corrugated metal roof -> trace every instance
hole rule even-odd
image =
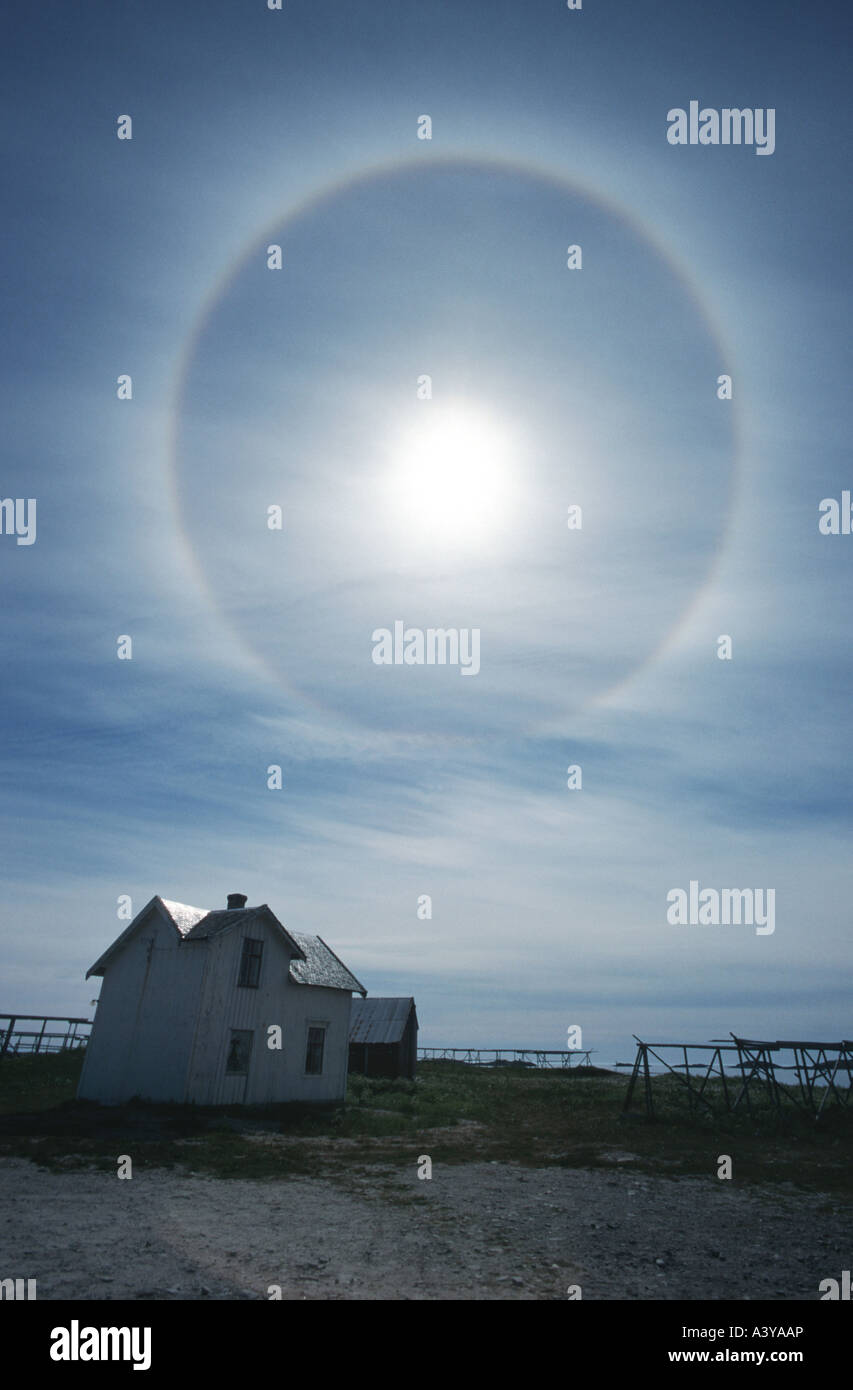
[[[393,998],[365,998],[354,1000],[351,1013],[349,1043],[395,1043],[401,1041],[403,1036],[410,1013],[414,1008],[414,999],[410,997]]]
[[[292,960],[290,966],[290,977],[295,983],[365,993],[364,988],[320,937],[312,936],[291,930],[291,935],[306,957],[304,961]]]
[[[186,936],[198,922],[208,914],[208,909],[201,909],[185,904],[160,898],[160,900],[174,922],[182,936]]]

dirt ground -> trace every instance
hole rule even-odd
[[[612,1169],[529,1168],[486,1162],[434,1167],[432,1179],[418,1180],[417,1170],[380,1167],[341,1179],[291,1177],[270,1181],[210,1178],[163,1169],[135,1173],[131,1181],[86,1168],[53,1173],[19,1159],[0,1159],[0,1273],[5,1277],[38,1278],[38,1299],[267,1299],[269,1285],[280,1285],[282,1298],[319,1300],[566,1299],[569,1285],[580,1285],[583,1299],[817,1300],[819,1282],[851,1266],[851,1212],[845,1203],[778,1189],[739,1189],[734,1182],[632,1174],[629,1155],[613,1154]]]

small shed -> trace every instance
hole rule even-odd
[[[418,1023],[414,999],[410,997],[394,998],[362,998],[353,1000],[350,1022],[349,1045],[349,1071],[368,1076],[390,1078],[403,1077],[413,1079],[416,1071]]]

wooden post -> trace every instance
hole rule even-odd
[[[632,1097],[639,1071],[641,1058],[644,1048],[644,1044],[639,1041],[634,1034],[637,1045],[637,1052],[623,1108],[622,1114],[624,1115],[629,1112]]]
[[[654,1118],[654,1108],[651,1084],[651,1078],[648,1059],[648,1048],[646,1044],[643,1044],[644,1085],[646,1100],[647,1114],[650,1118]]]

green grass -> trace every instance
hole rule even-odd
[[[24,1109],[31,1111],[49,1109],[64,1101],[73,1100],[81,1071],[84,1049],[50,1054],[11,1056],[0,1057],[0,1115]]]
[[[653,1081],[657,1117],[652,1124],[641,1117],[621,1118],[628,1077],[602,1073],[533,1071],[525,1068],[487,1069],[440,1061],[420,1063],[417,1082],[375,1080],[351,1075],[346,1105],[205,1108],[134,1103],[120,1107],[101,1107],[74,1099],[82,1056],[78,1053],[0,1059],[0,1155],[26,1157],[57,1170],[86,1164],[114,1171],[118,1154],[130,1153],[136,1166],[175,1166],[206,1175],[263,1179],[291,1175],[352,1176],[370,1167],[412,1165],[421,1152],[438,1162],[493,1161],[612,1169],[617,1151],[632,1157],[618,1166],[655,1175],[716,1175],[718,1154],[731,1154],[739,1181],[789,1185],[796,1190],[853,1196],[853,1110],[827,1109],[820,1122],[788,1106],[779,1117],[768,1105],[736,1116],[690,1114],[681,1085],[671,1077]]]

